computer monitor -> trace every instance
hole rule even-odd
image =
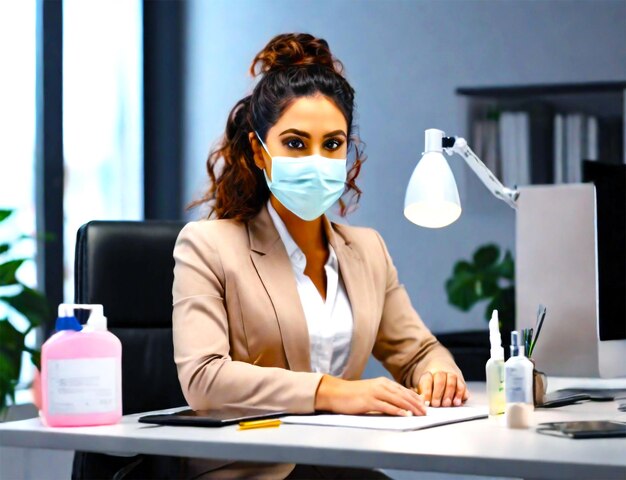
[[[533,355],[537,368],[551,375],[582,377],[626,377],[626,263],[624,259],[624,240],[620,246],[615,242],[624,237],[625,218],[617,219],[600,211],[606,200],[604,187],[600,186],[598,195],[594,183],[562,185],[532,186],[521,188],[518,203],[516,234],[516,329],[535,326],[536,313],[539,303],[547,306],[547,315]],[[622,204],[626,204],[625,196],[622,192]]]
[[[594,184],[596,188],[596,209],[598,273],[598,320],[600,365],[609,364],[614,361],[620,362],[626,368],[625,344],[626,340],[626,164],[611,164],[594,161],[584,161],[583,166],[583,180]]]

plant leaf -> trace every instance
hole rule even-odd
[[[506,324],[514,325],[515,306],[514,281],[514,259],[508,250],[500,262],[500,248],[494,244],[488,244],[478,248],[472,256],[472,261],[461,260],[455,263],[452,276],[446,281],[445,286],[449,303],[463,311],[468,311],[475,304],[483,300],[489,300],[485,314],[487,320],[491,317],[492,309],[497,308],[500,312],[500,317]]]
[[[482,298],[477,292],[476,284],[477,285],[475,274],[461,273],[450,278],[446,283],[446,289],[449,303],[457,307],[463,311],[467,311]]]
[[[0,209],[0,222],[4,221],[6,218],[12,214],[14,210],[6,209]]]
[[[11,361],[0,352],[0,418],[5,413],[9,402],[15,403],[15,388],[17,384],[17,378],[12,374],[13,366]]]
[[[27,347],[28,346],[24,346],[24,351],[30,354],[30,359],[32,364],[40,370],[40,360],[41,352],[39,349]]]
[[[0,265],[0,286],[4,286],[13,285],[19,283],[16,277],[16,272],[21,265],[27,260],[25,259],[14,259],[1,264]]]
[[[24,345],[24,335],[19,331],[5,318],[0,321],[0,413],[5,410],[9,400],[14,404],[14,396],[15,388],[18,382],[21,369],[22,353]]]
[[[498,267],[498,271],[501,276],[506,279],[513,281],[515,276],[514,261],[511,252],[507,250],[502,261],[501,262]]]
[[[0,244],[0,254],[6,253],[10,248],[10,245],[5,243],[6,244]]]
[[[485,319],[490,320],[493,309],[498,310],[499,318],[503,331],[509,331],[513,329],[515,324],[515,288],[512,286],[500,290],[498,294],[490,301],[485,310]]]
[[[0,300],[5,302],[29,320],[31,327],[36,327],[46,322],[49,318],[50,310],[46,298],[39,292],[23,285],[22,291],[18,294],[10,297],[0,296]]]
[[[29,350],[31,362],[38,370],[41,370],[41,351],[39,350]]]
[[[4,366],[3,371],[11,378],[18,379],[21,366],[22,351],[24,347],[24,341],[25,337],[23,333],[16,329],[6,318],[0,321],[0,357],[4,358],[8,363]]]
[[[482,289],[482,293],[481,298],[490,298],[498,294],[500,289],[497,282],[497,276],[487,274],[482,276],[482,282],[481,280]]]
[[[466,261],[460,261],[455,264],[453,271],[454,275],[466,273],[470,274],[474,273],[475,270],[473,265]]]
[[[489,244],[479,248],[474,254],[473,259],[475,264],[478,269],[482,269],[495,264],[500,256],[500,251],[498,247],[494,244]]]

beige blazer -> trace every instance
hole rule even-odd
[[[308,329],[288,255],[265,206],[256,217],[246,223],[229,220],[204,220],[187,224],[180,233],[174,250],[173,319],[174,353],[183,394],[192,409],[203,409],[247,405],[299,413],[313,413],[315,396],[322,374],[311,372]],[[342,378],[359,380],[372,353],[390,372],[398,382],[408,387],[415,387],[421,374],[429,367],[444,368],[461,375],[450,354],[433,336],[413,308],[380,235],[372,229],[331,223],[324,217],[326,234],[338,257],[339,268],[353,311],[353,336],[349,358]]]

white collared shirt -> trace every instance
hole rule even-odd
[[[345,369],[350,352],[353,327],[353,317],[350,303],[342,280],[339,271],[338,260],[333,247],[329,244],[329,256],[324,268],[327,277],[326,302],[322,298],[313,282],[304,272],[306,265],[306,257],[290,235],[284,223],[269,201],[267,207],[272,220],[287,251],[295,276],[299,296],[305,315],[309,332],[311,364],[311,371],[325,373],[335,376],[340,376]]]

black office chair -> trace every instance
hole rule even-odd
[[[77,233],[75,268],[75,302],[103,304],[109,330],[119,338],[122,344],[122,390],[123,414],[129,414],[186,405],[180,388],[173,356],[172,329],[172,288],[174,263],[172,254],[176,238],[184,223],[156,221],[135,222],[127,221],[92,221],[82,226]],[[179,478],[180,459],[175,457],[140,455],[132,457],[119,457],[95,453],[75,452],[72,479],[112,478]]]
[[[448,332],[436,335],[439,342],[449,350],[453,356],[456,363],[462,372],[466,381],[485,381],[486,378],[485,365],[490,356],[489,330],[479,330],[476,331]],[[503,330],[503,339],[508,338]]]

